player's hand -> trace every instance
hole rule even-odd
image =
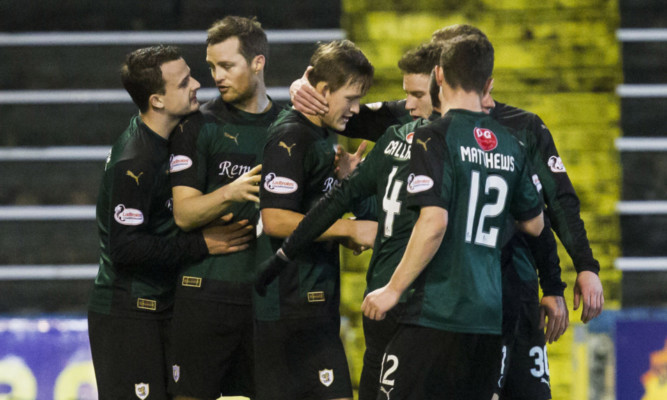
[[[387,312],[397,304],[401,294],[398,292],[392,289],[387,285],[368,294],[365,298],[362,304],[361,309],[363,313],[367,318],[375,320],[381,320],[385,318]]]
[[[573,309],[578,310],[581,301],[583,301],[583,308],[581,316],[581,321],[586,323],[598,316],[602,311],[604,303],[604,297],[602,285],[598,275],[590,271],[581,271],[577,276],[574,287],[574,300]]]
[[[275,279],[286,266],[289,262],[275,254],[265,261],[259,266],[255,279],[255,284],[254,282],[255,289],[260,296],[265,296],[268,285],[275,280]]]
[[[229,254],[247,249],[254,236],[254,226],[250,224],[248,220],[237,221],[229,223],[234,215],[230,213],[210,224],[202,230],[203,236],[210,254]]]
[[[328,110],[328,104],[325,98],[319,93],[315,89],[308,81],[308,75],[313,68],[312,66],[308,66],[302,77],[293,82],[290,86],[290,98],[294,108],[302,113],[310,115],[324,115]]]
[[[262,165],[259,164],[230,183],[222,187],[229,192],[229,200],[235,202],[240,202],[251,201],[259,204],[259,184],[261,180],[261,173]]]
[[[367,141],[363,140],[354,154],[348,153],[341,144],[337,146],[334,162],[335,168],[335,173],[338,180],[343,180],[356,168],[363,158],[363,154],[367,146]]]
[[[565,300],[562,296],[544,296],[540,302],[540,329],[543,330],[546,324],[545,340],[550,344],[558,340],[565,332],[569,325],[569,314]]]
[[[355,221],[350,221],[351,225],[349,237],[345,240],[341,241],[342,245],[352,250],[356,256],[364,251],[373,248],[374,243],[377,231],[377,221],[361,220],[353,220]]]

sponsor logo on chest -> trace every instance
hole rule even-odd
[[[218,168],[218,175],[226,177],[230,179],[235,179],[251,170],[253,166],[247,165],[242,165],[236,164],[232,161],[226,160],[219,163]]]

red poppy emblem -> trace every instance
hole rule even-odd
[[[495,135],[491,130],[482,128],[474,128],[474,135],[477,142],[481,149],[485,151],[490,151],[496,148],[498,143],[497,139]]]

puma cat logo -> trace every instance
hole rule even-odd
[[[136,181],[138,187],[139,185],[139,179],[143,173],[144,172],[141,172],[137,175],[135,175],[132,171],[128,170],[126,171],[126,175],[132,178]]]
[[[388,391],[387,392],[383,386],[380,386],[380,390],[384,393],[386,394],[387,398],[387,400],[390,400],[390,392],[395,389],[393,388],[392,388]]]
[[[420,140],[422,139],[418,139],[417,138],[416,143],[422,145],[425,151],[428,151],[427,147],[427,143],[431,140],[431,137],[430,137],[425,141]]]
[[[288,151],[288,154],[291,158],[291,149],[297,144],[295,143],[290,146],[288,146],[285,142],[281,141],[280,140],[279,145],[278,143],[279,147],[283,147],[284,148]]]
[[[238,140],[237,140],[239,135],[238,132],[236,136],[234,136],[226,132],[224,132],[224,137],[228,138],[234,141],[238,147]]]

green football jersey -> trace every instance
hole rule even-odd
[[[208,253],[203,237],[199,232],[191,233],[180,232],[173,220],[168,170],[169,164],[168,141],[151,130],[144,124],[139,116],[134,116],[126,130],[114,144],[107,160],[97,202],[97,222],[100,240],[100,268],[93,287],[89,309],[97,313],[140,318],[168,318],[171,314],[178,267],[190,261],[201,259]]]
[[[349,180],[351,192],[375,194],[378,213],[378,229],[372,255],[367,274],[367,293],[387,284],[402,257],[411,234],[417,215],[414,210],[408,209],[406,199],[410,159],[415,130],[427,124],[428,120],[420,119],[404,125],[391,126],[380,139],[353,176]],[[363,185],[368,185],[369,189],[364,190]]]
[[[528,172],[526,153],[517,139],[502,125],[486,114],[457,109],[448,111],[442,119],[416,131],[408,180],[408,205],[418,208],[429,206],[441,207],[448,211],[448,225],[442,243],[431,261],[413,284],[414,293],[409,299],[404,322],[450,331],[486,334],[500,334],[502,317],[500,251],[508,214],[519,220],[528,220],[540,214],[543,205]]]
[[[260,208],[283,209],[305,214],[328,192],[337,184],[334,172],[334,162],[335,150],[328,138],[332,133],[328,129],[316,126],[296,110],[283,110],[269,130],[270,136],[264,149],[264,159],[260,189]],[[254,306],[256,319],[267,320],[339,315],[340,287],[338,243],[328,241],[314,243],[296,256],[267,289],[266,296],[255,296]],[[271,238],[274,252],[282,245],[283,239]]]
[[[194,114],[184,121],[173,135],[170,148],[171,154],[171,186],[185,186],[194,188],[206,194],[232,182],[262,162],[262,153],[269,126],[280,112],[275,103],[266,113],[256,114],[247,113],[227,104],[219,97],[203,105],[200,113]],[[257,227],[257,240],[252,241],[248,249],[230,254],[212,255],[197,263],[187,266],[180,275],[177,296],[195,297],[240,304],[251,304],[251,293],[250,288],[258,263],[272,254],[267,236],[261,234],[258,204],[251,202],[234,203],[226,212],[234,213],[234,220],[247,219]]]

